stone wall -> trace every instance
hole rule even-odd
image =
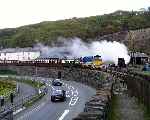
[[[107,71],[111,74],[117,79],[118,78],[122,79],[127,85],[127,87],[131,96],[136,96],[134,97],[138,98],[139,102],[143,103],[149,110],[150,108],[150,76],[142,74],[143,73],[139,73],[132,71]]]
[[[58,78],[58,72],[61,72],[61,78],[65,80],[71,80],[83,83],[88,85],[97,89],[97,88],[101,88],[103,85],[103,84],[107,82],[107,79],[106,79],[109,75],[101,71],[85,69],[77,68],[65,68],[59,67],[61,68],[53,67],[43,67],[27,66],[16,66],[10,65],[8,66],[0,66],[0,70],[8,69],[14,71],[16,71],[18,75],[31,76],[39,76],[43,77]]]

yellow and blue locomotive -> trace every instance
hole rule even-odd
[[[92,67],[95,68],[101,68],[101,67],[103,64],[101,56],[97,55],[95,56],[94,57],[94,58],[92,62]]]
[[[103,63],[101,56],[97,55],[95,56],[87,56],[82,58],[82,62],[83,66],[85,66],[95,68],[102,68],[100,67],[104,64]]]

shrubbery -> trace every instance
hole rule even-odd
[[[9,95],[12,91],[13,93],[16,88],[16,82],[14,81],[6,80],[2,80],[1,78],[0,83],[0,95],[6,96],[10,96]]]

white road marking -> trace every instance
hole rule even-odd
[[[79,98],[78,96],[76,99],[72,99],[74,100],[73,103],[70,103],[70,106],[74,106],[78,100]]]
[[[67,111],[66,109],[62,115],[58,120],[63,120],[65,117],[69,112],[68,108]]]
[[[24,107],[17,110],[18,111],[13,112],[13,115],[15,115],[20,112],[24,110],[26,108]]]
[[[79,95],[75,94],[72,96],[76,97]]]
[[[78,91],[76,90],[73,95],[74,97],[78,96]]]
[[[71,89],[74,90],[74,88],[75,87],[71,86]]]
[[[71,88],[69,85],[68,87],[69,91]]]
[[[70,97],[69,92],[70,91],[66,91],[66,97]]]
[[[0,75],[0,77],[8,77],[8,75]]]
[[[78,100],[79,99],[78,94],[77,88],[76,90],[73,86],[69,85],[68,86],[68,91],[69,89],[68,93],[70,90],[71,94],[70,96],[71,98],[70,99],[69,106],[74,106]],[[68,95],[67,94],[67,96],[68,96]]]
[[[51,86],[51,87],[54,91],[54,87],[52,87],[54,86],[48,85]]]
[[[72,90],[71,88],[72,96],[70,100],[69,105],[70,106],[74,106],[78,100],[79,99],[78,94],[77,88],[76,90]]]
[[[72,89],[71,91],[72,97],[74,93],[74,92]]]
[[[69,106],[72,106],[72,104],[74,101],[72,97],[69,103]]]

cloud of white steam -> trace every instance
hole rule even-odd
[[[86,43],[82,42],[82,40],[78,38],[73,38],[75,39],[64,40],[62,45],[58,47],[53,47],[45,46],[41,44],[36,45],[36,47],[40,49],[43,57],[58,57],[62,58],[67,56],[69,58],[78,58],[86,56],[90,56],[99,55],[103,58],[102,59],[104,62],[109,61],[114,62],[116,65],[118,61],[118,58],[124,58],[126,63],[128,63],[130,60],[130,56],[128,55],[128,51],[126,46],[125,45],[115,41],[113,42],[109,42],[105,40],[100,42],[101,41],[95,41],[91,43]]]

